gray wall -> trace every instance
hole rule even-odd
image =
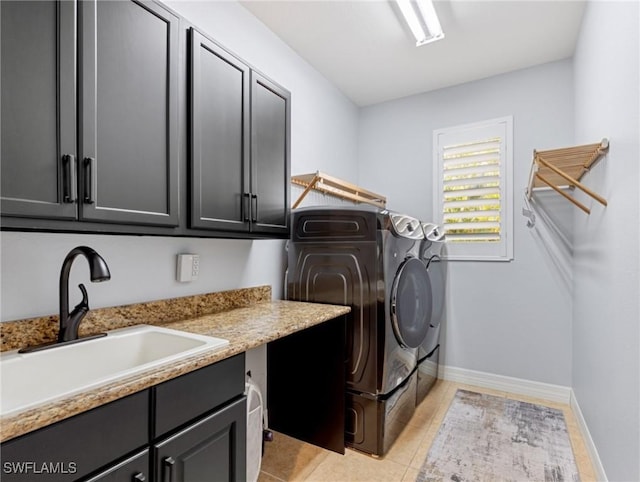
[[[640,102],[639,49],[640,11],[638,2],[593,2],[588,4],[575,58],[575,134],[577,143],[593,143],[606,136],[611,142],[609,154],[584,178],[586,184],[605,197],[610,205],[605,208],[581,194],[580,199],[593,208],[590,217],[577,210],[575,214],[574,267],[573,372],[573,389],[598,451],[608,479],[612,481],[640,480],[640,404],[639,400],[640,382],[640,306],[640,233],[639,189],[640,183],[639,112]]]
[[[532,150],[572,145],[573,137],[573,120],[572,63],[568,60],[548,64],[450,88],[414,96],[362,109],[360,126],[359,183],[388,197],[388,208],[407,213],[428,221],[432,219],[432,134],[435,129],[510,115],[514,118],[514,262],[449,262],[448,302],[444,355],[445,365],[566,386],[571,385],[571,297],[570,248],[558,232],[570,241],[571,225],[568,203],[550,197],[545,208],[556,208],[556,224],[537,223],[533,231],[525,227],[525,219],[520,215],[532,157]]]
[[[275,299],[282,296],[284,241],[246,241],[127,236],[106,236],[2,232],[0,236],[1,248],[1,304],[0,319],[4,321],[51,314],[58,312],[58,279],[60,267],[66,253],[76,245],[87,244],[103,254],[111,268],[112,280],[102,284],[87,284],[92,308],[266,284],[273,285]],[[330,83],[296,54],[243,7],[234,2],[170,2],[170,6],[214,37],[223,45],[292,91],[292,174],[305,173],[320,169],[355,182],[357,177],[356,165],[358,109]],[[193,252],[201,254],[200,280],[185,284],[175,282],[175,255],[181,252]],[[80,259],[74,266],[72,272],[72,287],[87,280],[87,268]]]

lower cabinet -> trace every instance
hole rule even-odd
[[[238,442],[246,440],[246,397],[239,400],[212,414],[159,443],[154,446],[155,460],[155,480],[176,482],[205,481],[246,481],[246,468],[244,444]]]
[[[64,482],[80,480],[84,481],[137,482],[169,481],[174,482],[230,481],[244,482],[246,477],[246,397],[244,393],[244,354],[240,354],[153,387],[3,443],[0,447],[2,462],[0,478],[3,482],[21,481]]]

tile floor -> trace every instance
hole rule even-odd
[[[384,458],[376,458],[348,449],[344,456],[304,443],[278,433],[274,433],[274,441],[266,444],[265,453],[262,462],[259,482],[292,481],[345,482],[349,481],[384,482],[394,482],[415,481],[423,461],[437,432],[457,389],[460,388],[544,405],[563,410],[580,476],[582,482],[591,482],[596,480],[590,459],[573,413],[570,406],[503,392],[446,381],[438,380],[425,400],[417,407],[414,415],[404,426],[400,435]]]

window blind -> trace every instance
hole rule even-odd
[[[512,194],[511,190],[512,154],[512,117],[505,117],[470,124],[435,130],[433,147],[434,161],[434,220],[440,223],[446,236],[448,251],[447,258],[465,260],[511,260],[513,251],[512,230]]]
[[[442,205],[444,229],[449,242],[498,242],[501,237],[501,174],[500,169],[502,140],[498,138],[490,138],[467,143],[443,146],[443,201]]]

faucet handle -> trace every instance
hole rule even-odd
[[[88,294],[84,284],[80,283],[78,287],[82,293],[82,298],[81,302],[77,305],[76,306],[74,310],[80,308],[84,308],[89,309],[88,302]]]

